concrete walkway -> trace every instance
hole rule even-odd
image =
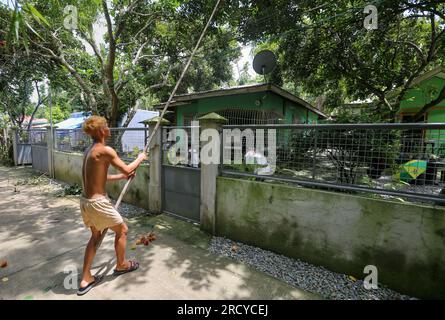
[[[113,234],[109,232],[96,257],[94,264],[94,272],[107,275],[103,282],[83,297],[77,297],[75,289],[66,289],[63,284],[68,274],[64,270],[76,270],[81,271],[85,246],[89,238],[89,232],[82,224],[77,197],[56,197],[53,192],[48,192],[47,183],[34,185],[15,185],[18,181],[38,175],[29,168],[19,167],[12,168],[0,167],[0,259],[8,260],[8,267],[0,269],[0,299],[317,299],[317,296],[296,288],[233,260],[212,254],[207,250],[211,237],[200,231],[198,226],[163,215],[157,216],[141,216],[127,220],[130,229],[127,258],[136,258],[141,264],[140,269],[135,272],[116,277],[111,276],[115,263]],[[130,248],[138,236],[149,232],[153,226],[158,239],[147,246],[137,246],[135,250]]]

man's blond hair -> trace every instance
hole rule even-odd
[[[107,121],[104,117],[93,115],[86,119],[83,124],[83,131],[87,134],[92,137],[97,137],[97,134],[100,129],[102,129],[107,126]]]

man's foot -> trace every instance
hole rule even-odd
[[[121,268],[117,268],[114,270],[114,274],[115,276],[130,272],[137,270],[139,268],[139,264],[138,262],[133,260],[128,260],[130,261],[126,262],[125,267]]]
[[[83,277],[80,283],[79,288],[83,288],[87,286],[91,283],[95,281],[95,277],[90,274],[91,275]]]
[[[100,276],[94,276],[90,282],[88,282],[84,280],[81,282],[79,290],[77,291],[77,295],[80,296],[85,294],[88,292],[95,286],[103,280],[103,275],[98,275]]]

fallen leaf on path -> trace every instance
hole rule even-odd
[[[347,277],[354,282],[358,281],[356,280],[358,279],[354,277],[350,275],[350,276]]]
[[[7,282],[9,279],[6,277],[2,278],[3,283],[4,282]]]
[[[152,241],[156,240],[156,236],[152,231],[148,236],[148,240],[151,241]]]
[[[5,268],[9,265],[8,264],[7,260],[0,260],[0,266],[1,268]]]
[[[152,232],[146,236],[141,236],[138,240],[137,239],[135,244],[138,245],[142,245],[148,246],[151,242],[156,240],[156,235]]]

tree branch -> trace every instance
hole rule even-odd
[[[83,39],[92,47],[93,51],[95,54],[101,65],[102,67],[104,64],[104,62],[101,54],[99,49],[96,44],[93,38],[90,34],[89,37],[87,34],[80,30],[79,31],[79,32]]]
[[[400,40],[396,41],[390,40],[386,40],[387,42],[392,43],[398,43],[405,44],[411,47],[415,50],[422,61],[426,59],[425,58],[424,54],[418,45],[411,41],[404,41]]]
[[[52,50],[48,48],[37,43],[30,39],[33,44],[45,51],[49,53],[50,57],[58,63],[66,68],[75,79],[81,88],[88,96],[89,100],[90,100],[88,104],[95,113],[98,114],[97,105],[95,98],[89,87],[85,82],[80,75],[66,60],[63,54],[58,55]],[[62,49],[59,47],[59,52]]]
[[[47,97],[46,97],[42,99],[38,85],[38,81],[34,81],[36,92],[37,90],[38,100],[34,109],[31,115],[27,128],[27,130],[30,130],[33,121],[36,113],[41,104],[43,104],[47,99]]]

